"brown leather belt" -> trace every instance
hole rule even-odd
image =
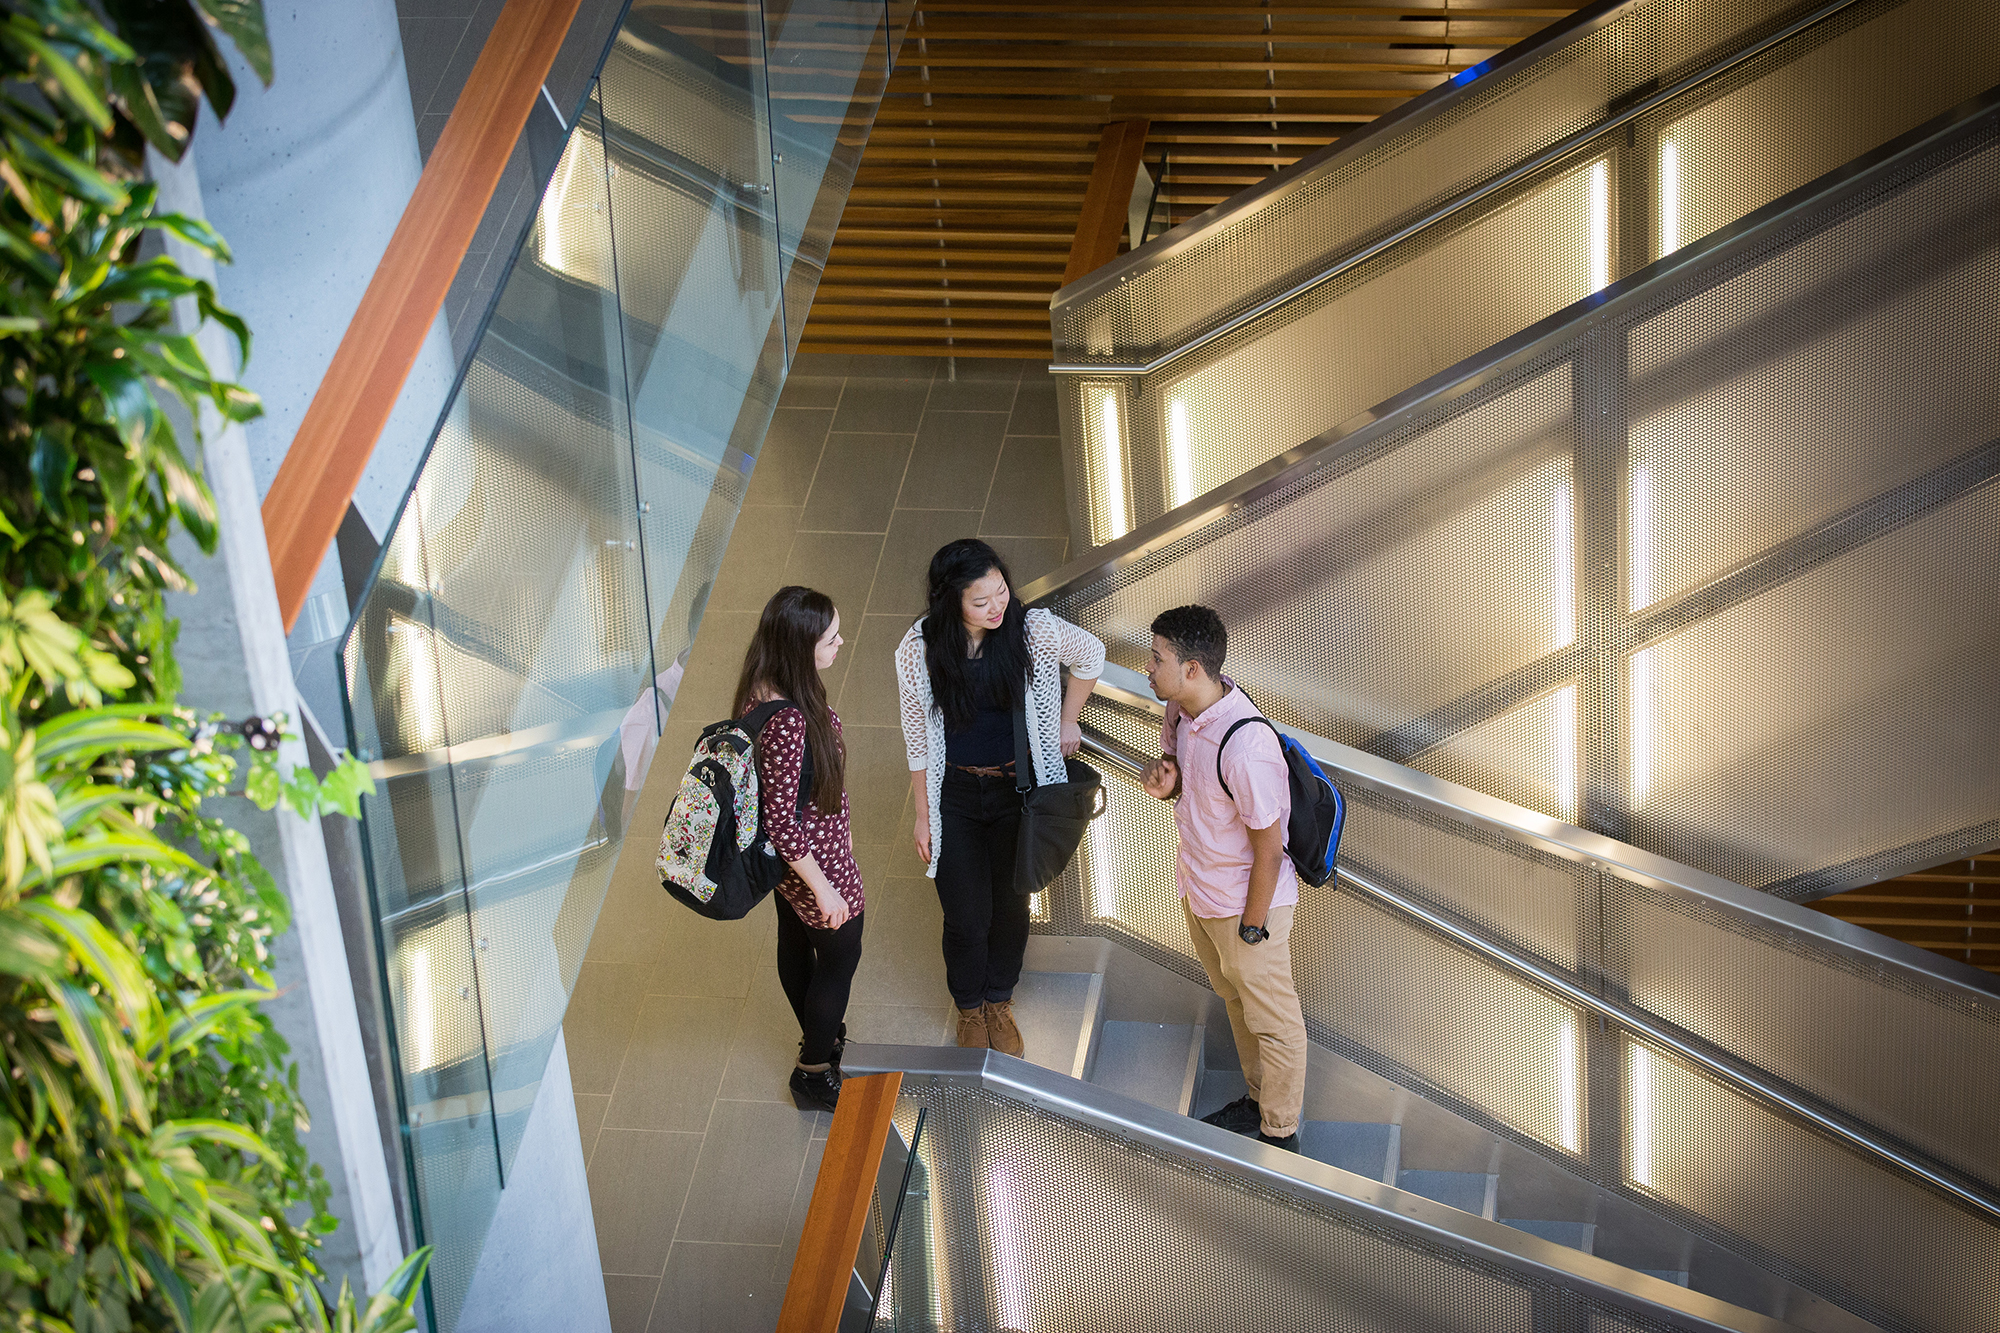
[[[948,769],[983,777],[1011,777],[1015,766],[1010,760],[1007,764],[1000,766],[970,766],[947,763]]]

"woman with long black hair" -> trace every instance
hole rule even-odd
[[[927,611],[905,635],[895,654],[903,725],[915,804],[914,843],[936,885],[944,916],[943,945],[947,983],[958,1011],[957,1044],[1022,1055],[1025,1047],[1010,1006],[1029,934],[1029,901],[1014,890],[1013,875],[1021,799],[1016,789],[1015,715],[1025,715],[1036,784],[1067,781],[1063,760],[1080,746],[1080,712],[1106,662],[1100,639],[1042,609],[1028,609],[1016,598],[1004,560],[984,541],[963,538],[939,549],[929,565]]]
[[[762,828],[790,868],[774,895],[778,920],[777,967],[780,981],[803,1032],[790,1087],[801,1106],[836,1108],[841,1081],[840,1058],[845,1039],[844,1015],[860,956],[864,903],[863,884],[853,858],[841,723],[827,702],[820,673],[832,665],[843,643],[838,612],[827,595],[798,585],[781,588],[767,603],[745,658],[734,703],[736,716],[775,699],[792,703],[766,720],[755,747]]]

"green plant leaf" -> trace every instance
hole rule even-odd
[[[362,796],[374,793],[374,780],[368,766],[350,754],[343,754],[341,760],[322,780],[320,786],[322,799],[325,805],[350,818],[360,818],[360,803]]]
[[[105,412],[128,450],[137,450],[151,433],[158,410],[138,368],[124,360],[99,360],[85,366],[85,374],[102,393]]]
[[[9,21],[9,40],[32,53],[49,79],[67,103],[101,133],[111,130],[111,113],[88,77],[17,15]]]
[[[222,1024],[239,1013],[278,998],[275,991],[239,989],[202,996],[189,1004],[170,1020],[162,1053],[183,1051],[204,1040]]]
[[[15,977],[46,978],[60,976],[66,955],[59,943],[35,922],[10,908],[0,911],[0,971]]]
[[[136,65],[120,64],[110,69],[108,81],[117,107],[152,147],[170,161],[178,163],[184,155],[191,136],[190,128],[185,122],[173,117],[163,106],[155,89]]]
[[[195,0],[210,21],[233,43],[262,82],[268,87],[273,79],[273,63],[261,0]]]
[[[39,926],[65,947],[88,975],[99,983],[134,1025],[145,1024],[149,1015],[157,1013],[157,1001],[142,964],[101,921],[87,913],[38,898],[19,901],[12,910]]]
[[[30,871],[20,882],[23,890],[31,889],[42,883],[59,881],[65,877],[125,861],[144,863],[163,870],[177,870],[195,877],[207,876],[208,870],[185,853],[148,834],[99,834],[62,844],[49,850],[53,871]]]
[[[277,769],[274,757],[266,753],[253,756],[245,780],[245,795],[261,810],[268,811],[274,808],[282,797],[283,781]]]
[[[153,1142],[160,1147],[205,1142],[228,1148],[278,1164],[280,1159],[260,1138],[241,1126],[214,1119],[190,1119],[162,1123],[153,1130]]]
[[[50,432],[44,430],[35,432],[30,455],[30,469],[38,502],[50,517],[59,520],[66,518],[68,492],[75,468],[75,456],[63,441]]]
[[[158,705],[132,704],[71,711],[37,728],[37,755],[40,762],[88,763],[113,752],[145,753],[187,748],[190,739],[184,734],[146,719],[160,712]]]

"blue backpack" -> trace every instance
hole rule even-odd
[[[1271,728],[1278,739],[1288,770],[1291,804],[1285,851],[1301,879],[1318,888],[1334,878],[1338,846],[1344,820],[1344,799],[1316,761],[1297,741],[1283,733],[1267,718],[1261,715],[1233,722],[1218,745],[1216,763],[1217,780],[1234,800],[1221,771],[1222,750],[1240,728],[1257,722]]]

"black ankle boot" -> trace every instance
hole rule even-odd
[[[842,1079],[837,1064],[820,1071],[810,1071],[795,1067],[790,1077],[789,1086],[800,1109],[820,1109],[832,1112],[836,1110]]]
[[[845,1048],[847,1044],[847,1028],[843,1021],[839,1026],[838,1034],[831,1048],[830,1063],[835,1072],[840,1071]]]

